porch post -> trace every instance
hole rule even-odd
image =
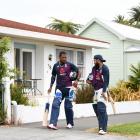
[[[4,82],[4,110],[5,110],[7,114],[6,115],[6,123],[10,124],[11,122],[11,102],[10,89],[10,79],[9,78],[5,78],[3,84]]]

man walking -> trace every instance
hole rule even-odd
[[[109,71],[108,67],[102,62],[106,62],[101,55],[95,55],[94,58],[94,65],[92,69],[92,71],[89,75],[87,79],[87,83],[92,85],[95,91],[94,93],[93,102],[93,108],[98,120],[99,126],[99,134],[103,135],[107,133],[107,125],[108,119],[106,105],[108,98],[107,94],[107,90],[109,83]]]
[[[57,124],[59,113],[61,103],[64,98],[65,98],[65,102],[64,103],[66,119],[67,124],[67,128],[71,129],[74,125],[73,118],[73,112],[72,101],[71,99],[73,95],[71,94],[73,93],[71,89],[72,85],[72,80],[73,81],[75,82],[73,83],[76,87],[78,81],[80,78],[80,74],[78,68],[73,64],[69,62],[67,62],[67,56],[66,52],[62,51],[59,55],[59,60],[58,62],[54,64],[52,72],[51,82],[50,87],[48,91],[48,93],[50,93],[52,89],[53,84],[54,84],[56,78],[56,84],[55,95],[52,106],[52,110],[51,114],[50,123],[48,126],[48,128],[55,130],[57,130]],[[71,72],[73,72],[72,76],[71,73]]]

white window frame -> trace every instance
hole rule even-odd
[[[23,73],[23,52],[31,52],[32,54],[32,77],[30,78],[34,78],[35,76],[35,50],[33,49],[27,49],[21,48],[20,51],[21,49],[20,54],[20,68],[22,71]],[[22,74],[22,76],[23,76],[23,75]]]
[[[76,49],[76,66],[79,67],[83,68],[83,77],[79,78],[83,81],[85,79],[84,74],[85,76],[85,69],[86,55],[86,50],[80,49]],[[83,65],[79,65],[77,61],[77,52],[80,51],[84,53],[84,64]]]

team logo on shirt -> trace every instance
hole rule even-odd
[[[64,67],[60,67],[59,69],[60,75],[66,75],[66,72]]]
[[[96,73],[95,77],[97,81],[98,80],[102,80],[102,76],[101,71],[97,70]]]

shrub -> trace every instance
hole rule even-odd
[[[131,65],[130,69],[132,73],[132,75],[130,75],[129,80],[131,88],[132,88],[136,91],[138,91],[140,88],[140,61],[137,66]]]
[[[114,100],[115,101],[127,101],[140,100],[140,90],[136,92],[135,90],[130,87],[128,82],[120,81],[119,82],[116,87],[114,87],[110,88],[110,93],[112,97]]]
[[[6,113],[3,108],[2,104],[0,104],[0,124],[4,124],[5,123]]]
[[[16,101],[18,103],[16,104],[21,104],[28,105],[29,104],[29,100],[28,97],[25,96],[24,91],[24,87],[22,85],[18,85],[18,86],[15,84],[11,86],[11,99],[12,101]]]
[[[11,42],[10,38],[6,37],[2,37],[4,38],[0,38],[0,123],[4,123],[5,122],[6,114],[5,110],[4,109],[3,96],[4,92],[2,87],[3,79],[3,78],[8,77],[10,77],[10,71],[7,60],[5,57],[5,55],[9,50],[10,52],[10,42]]]
[[[8,76],[9,76],[9,72],[10,70],[8,66],[8,63],[5,57],[5,55],[10,49],[10,45],[9,47],[10,42],[10,38],[6,37],[4,37],[0,39],[0,83],[4,82],[2,80],[2,79]]]
[[[93,93],[94,91],[92,86],[91,85],[83,84],[82,84],[80,88],[79,87],[76,93],[76,102],[77,104],[88,103],[92,103],[93,101]]]
[[[4,104],[3,99],[4,101],[3,97],[4,93],[4,89],[3,84],[0,84],[0,124],[1,124],[5,123],[6,113],[4,110]]]

